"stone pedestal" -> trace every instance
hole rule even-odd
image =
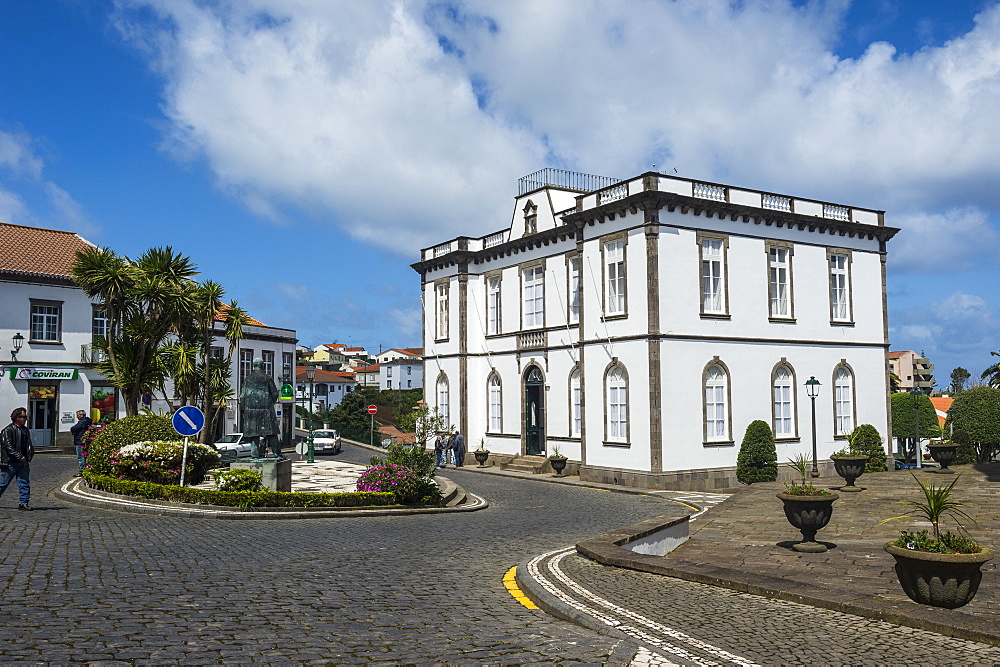
[[[273,491],[291,492],[291,459],[278,460],[271,458],[259,458],[257,459],[239,459],[231,463],[230,469],[244,468],[259,471],[262,475],[262,482],[265,487]]]

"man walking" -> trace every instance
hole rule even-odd
[[[21,407],[14,410],[11,414],[12,423],[0,431],[0,497],[13,479],[17,479],[19,491],[19,510],[29,511],[30,488],[29,479],[30,469],[29,465],[34,453],[29,431],[26,426],[28,415],[26,408]]]
[[[77,454],[79,470],[75,476],[80,477],[85,466],[85,457],[83,451],[83,436],[87,430],[92,424],[92,420],[83,410],[79,410],[75,413],[78,420],[70,429],[71,434],[72,433]]]
[[[450,441],[450,447],[452,451],[453,459],[455,467],[462,467],[464,463],[464,455],[465,451],[464,442],[464,438],[460,433],[458,429],[456,429]]]

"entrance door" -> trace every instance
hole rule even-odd
[[[537,367],[531,366],[525,381],[525,423],[526,445],[525,454],[530,455],[540,455],[544,453],[544,384],[541,372]]]
[[[56,387],[51,386],[29,388],[29,403],[27,407],[29,412],[29,421],[28,425],[33,447],[51,447],[54,443],[54,433],[57,421],[56,404]]]

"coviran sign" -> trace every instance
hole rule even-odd
[[[78,378],[78,369],[74,368],[35,368],[13,367],[9,369],[11,379],[28,380],[74,380]]]

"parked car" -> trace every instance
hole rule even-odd
[[[341,438],[336,430],[315,430],[313,433],[313,439],[314,451],[318,452],[323,451],[331,451],[336,454],[341,452]]]
[[[232,458],[235,452],[235,458],[249,457],[251,454],[251,445],[249,441],[245,439],[242,433],[231,433],[218,438],[215,443],[216,449],[222,454],[224,459]]]

